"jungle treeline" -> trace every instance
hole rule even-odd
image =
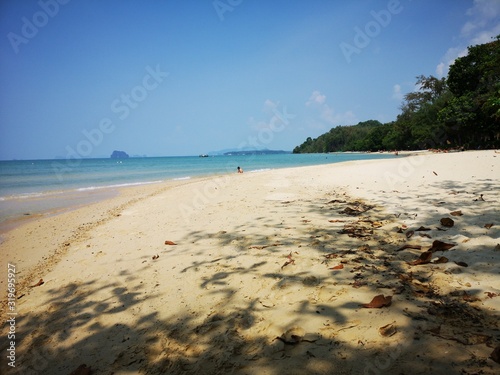
[[[383,124],[375,120],[371,120],[348,126],[338,126],[315,139],[309,138],[299,146],[295,147],[293,153],[314,153],[348,151],[412,150],[423,149],[488,149],[500,147],[500,34],[493,42],[469,47],[467,55],[459,58],[450,66],[448,76],[439,79],[433,76],[418,76],[416,83],[417,91],[405,94],[401,107],[401,112],[393,122]]]

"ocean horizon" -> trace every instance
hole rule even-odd
[[[249,155],[221,155],[204,157],[194,156],[136,157],[120,159],[103,158],[87,159],[21,160],[0,161],[0,222],[24,215],[30,215],[93,202],[110,196],[117,193],[118,189],[131,186],[137,186],[175,180],[187,180],[198,177],[222,175],[236,172],[238,165],[247,173],[256,173],[260,171],[283,168],[336,163],[345,161],[389,158],[396,157],[388,153],[345,153],[299,154],[285,154]]]

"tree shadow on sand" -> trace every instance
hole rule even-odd
[[[390,213],[381,208],[334,191],[320,200],[266,201],[258,209],[282,212],[282,216],[239,222],[216,233],[199,230],[175,241],[193,256],[193,260],[182,268],[180,276],[193,282],[192,294],[206,298],[213,298],[213,302],[194,311],[186,307],[167,317],[147,306],[160,297],[161,292],[141,284],[142,279],[151,277],[151,269],[144,265],[140,272],[124,273],[106,283],[98,279],[49,289],[48,313],[26,312],[19,317],[18,328],[21,332],[17,344],[19,349],[17,374],[68,374],[82,363],[92,367],[94,374],[131,373],[167,374],[308,374],[495,373],[500,367],[487,356],[500,341],[498,314],[487,303],[499,297],[480,296],[473,286],[442,285],[445,281],[468,272],[478,279],[496,272],[494,267],[480,267],[486,253],[497,264],[500,252],[475,244],[473,248],[466,246],[469,242],[457,243],[455,249],[435,254],[447,256],[449,263],[410,265],[435,240],[449,241],[463,235],[465,228],[476,227],[490,216],[478,217],[479,212],[491,210],[487,202],[475,201],[477,194],[461,192],[464,187],[443,183],[443,195],[455,199],[447,206],[443,197],[422,197],[449,211],[461,209],[465,215],[456,218],[453,229],[441,226],[442,209],[415,216],[409,211]],[[393,296],[391,305],[375,309],[361,308],[376,295]],[[467,252],[480,252],[466,268],[455,263]],[[424,233],[432,238],[406,234],[420,226],[431,227]],[[481,229],[482,235],[498,237],[497,228]],[[498,184],[486,181],[479,190],[498,189]],[[121,313],[138,311],[125,321],[120,321]],[[406,244],[420,245],[421,249],[401,249]],[[173,256],[180,248],[164,251]],[[449,193],[456,190],[462,201]],[[500,287],[492,284],[492,294]],[[393,329],[380,330],[392,323]],[[110,318],[115,324],[105,324]]]

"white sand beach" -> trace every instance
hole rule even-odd
[[[78,374],[395,374],[464,373],[499,374],[500,365],[489,357],[500,341],[500,153],[489,150],[438,154],[423,152],[391,159],[352,162],[220,176],[124,189],[119,196],[56,216],[36,218],[6,233],[0,246],[2,270],[10,263],[16,266],[16,369],[10,368],[2,358],[2,374],[69,374],[81,365]],[[2,318],[7,316],[6,295],[2,299]],[[0,282],[0,287],[7,289],[7,274]],[[7,354],[8,344],[0,349]]]

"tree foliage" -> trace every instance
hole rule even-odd
[[[406,94],[396,121],[384,124],[374,120],[361,122],[356,125],[336,127],[315,139],[309,137],[305,142],[294,149],[294,153],[328,152],[341,151],[365,151],[461,147],[466,149],[471,148],[500,148],[500,35],[490,43],[468,47],[468,55],[455,60],[446,78],[420,75],[416,77],[416,91]]]

